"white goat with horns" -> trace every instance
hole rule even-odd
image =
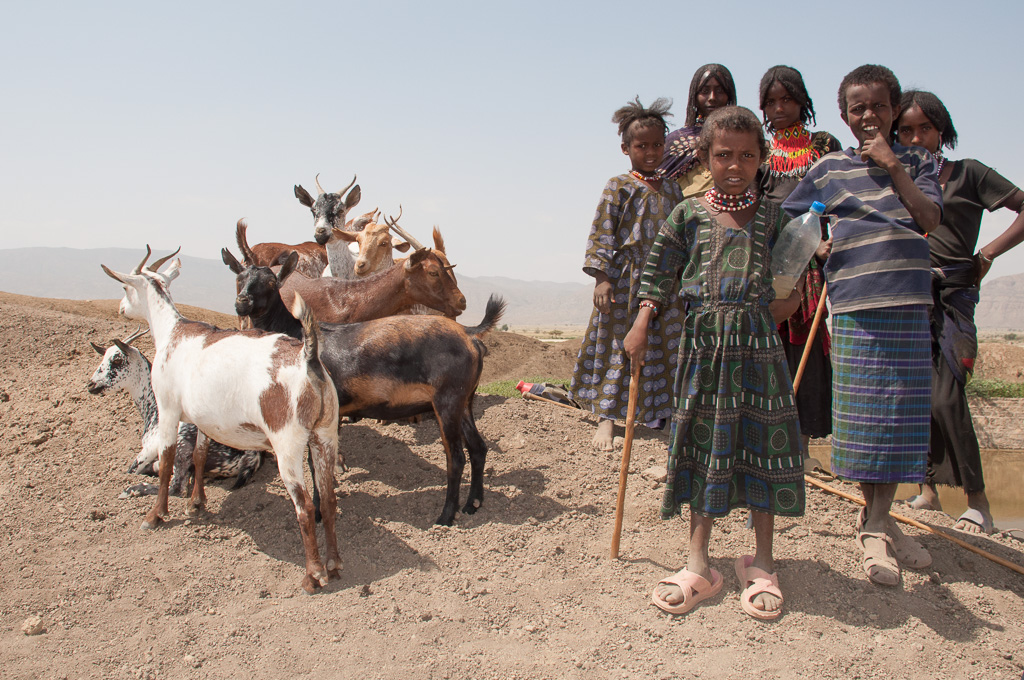
[[[151,378],[159,412],[157,438],[160,456],[158,497],[142,525],[144,529],[154,529],[168,512],[168,489],[171,476],[179,421],[191,422],[199,428],[194,455],[195,470],[204,470],[210,438],[237,449],[274,450],[282,479],[293,501],[305,550],[305,576],[301,584],[308,593],[327,583],[328,578],[338,576],[341,565],[335,530],[336,505],[334,471],[337,454],[338,399],[334,385],[319,359],[320,330],[301,297],[297,297],[291,311],[303,324],[304,340],[253,330],[226,330],[184,318],[175,307],[167,288],[182,264],[174,259],[163,272],[155,271],[178,251],[144,268],[151,252],[147,245],[147,255],[130,274],[117,273],[102,265],[103,271],[123,285],[125,292],[119,311],[127,317],[148,322],[156,349]],[[326,569],[319,556],[312,499],[306,487],[303,472],[303,455],[308,444],[319,491],[326,543]],[[202,474],[197,474],[188,509],[193,513],[205,504]]]

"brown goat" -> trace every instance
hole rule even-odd
[[[298,252],[299,262],[296,268],[298,272],[309,278],[319,278],[328,265],[327,248],[312,241],[294,245],[272,242],[263,242],[246,248],[252,253],[253,262],[258,262],[260,266],[274,267],[283,265],[292,251]],[[240,249],[243,242],[247,242],[247,225],[244,218],[238,221],[236,227],[236,239]]]
[[[380,318],[406,312],[418,303],[440,311],[447,317],[455,318],[466,309],[466,298],[459,289],[444,251],[444,244],[439,232],[435,231],[435,249],[423,248],[414,252],[406,259],[398,261],[388,269],[363,279],[348,281],[329,278],[312,279],[293,275],[282,284],[280,294],[286,305],[290,305],[296,293],[300,294],[320,321],[328,323],[346,323]],[[243,258],[254,259],[243,250]]]

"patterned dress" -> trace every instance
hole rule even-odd
[[[768,305],[774,298],[770,268],[770,250],[786,217],[775,203],[763,201],[752,220],[740,230],[727,229],[695,199],[688,199],[677,207],[656,240],[643,273],[640,297],[664,302],[677,293],[689,303],[679,350],[679,366],[675,380],[676,404],[668,463],[668,479],[661,512],[664,519],[678,513],[687,502],[695,513],[711,517],[724,516],[733,508],[744,507],[777,515],[798,516],[804,513],[803,459],[800,450],[798,417],[784,351]]]
[[[654,238],[672,210],[681,199],[677,184],[664,180],[659,191],[626,173],[609,180],[602,194],[590,233],[583,270],[592,277],[599,272],[607,274],[613,286],[610,314],[602,314],[595,307],[575,365],[570,387],[570,394],[581,406],[606,419],[626,420],[630,371],[622,343],[638,312],[640,276]],[[651,328],[649,348],[642,371],[637,421],[650,424],[668,419],[672,412],[672,393],[678,341],[682,326],[682,306],[673,295],[665,311]]]

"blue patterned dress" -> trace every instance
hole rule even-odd
[[[592,276],[600,272],[606,273],[613,286],[610,314],[603,314],[594,308],[575,366],[570,387],[571,395],[581,406],[606,419],[626,420],[630,371],[622,343],[638,312],[640,277],[654,238],[677,203],[682,200],[678,184],[665,180],[658,191],[629,174],[622,174],[609,180],[602,194],[589,235],[583,271]],[[650,344],[643,368],[639,393],[637,421],[650,424],[670,418],[672,411],[672,394],[677,355],[678,340],[682,329],[682,304],[673,296],[651,327],[649,338]]]
[[[798,416],[784,350],[768,305],[774,298],[770,265],[770,251],[785,218],[778,205],[764,200],[751,220],[741,229],[726,228],[696,199],[687,199],[677,207],[655,241],[644,271],[640,297],[664,302],[677,294],[689,303],[680,344],[676,382],[676,405],[668,464],[668,478],[662,508],[664,519],[679,513],[685,503],[700,515],[718,517],[739,506],[777,515],[798,516],[804,513],[803,459],[800,449]]]

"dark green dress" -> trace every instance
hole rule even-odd
[[[743,507],[778,515],[799,516],[804,512],[803,458],[800,449],[798,417],[784,351],[768,306],[774,298],[769,253],[786,218],[777,204],[763,200],[752,220],[741,230],[727,229],[695,199],[687,199],[676,208],[657,237],[644,269],[639,297],[667,302],[677,292],[688,304],[679,351],[667,485],[662,508],[663,518],[679,513],[683,503],[704,516],[725,516],[732,508]]]

